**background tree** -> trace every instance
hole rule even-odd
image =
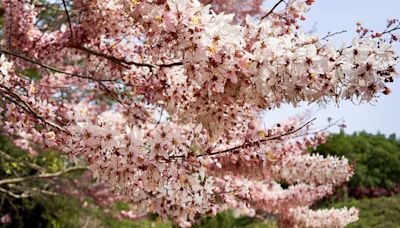
[[[348,183],[350,194],[357,197],[366,196],[390,195],[397,191],[398,186],[400,179],[400,149],[399,142],[394,133],[388,137],[381,134],[373,135],[365,132],[355,133],[352,135],[347,135],[343,132],[330,136],[325,144],[319,145],[316,151],[320,154],[327,155],[345,156],[354,164],[355,174]]]

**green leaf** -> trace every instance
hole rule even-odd
[[[23,75],[35,81],[40,80],[41,78],[41,76],[38,69],[36,68],[29,68],[24,70],[20,73]]]

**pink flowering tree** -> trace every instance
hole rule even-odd
[[[261,126],[260,112],[287,104],[339,102],[345,100],[368,102],[375,100],[380,94],[390,94],[387,84],[397,75],[395,67],[398,62],[392,43],[398,39],[399,20],[390,20],[384,32],[376,33],[357,25],[357,36],[351,44],[337,48],[324,37],[320,38],[301,32],[297,20],[305,20],[305,13],[314,0],[280,0],[270,9],[262,11],[263,1],[224,1],[172,0],[96,0],[50,1],[2,0],[1,12],[4,16],[1,44],[0,73],[0,131],[14,136],[21,147],[32,151],[35,144],[53,148],[63,152],[75,163],[86,162],[96,178],[110,184],[120,193],[129,198],[138,213],[151,212],[172,220],[183,227],[189,226],[205,215],[211,215],[230,208],[239,214],[253,216],[260,211],[275,214],[281,227],[340,227],[357,220],[358,211],[354,208],[311,210],[310,205],[327,195],[353,175],[352,168],[347,159],[309,154],[309,149],[325,142],[327,134],[324,130],[312,130],[312,120],[305,114],[267,128]]]

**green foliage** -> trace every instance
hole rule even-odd
[[[36,68],[26,68],[28,69],[24,69],[21,73],[23,75],[31,79],[36,81],[42,78],[41,77],[41,76],[38,69]]]
[[[395,135],[392,135],[387,138],[383,135],[379,134],[375,135],[362,132],[351,135],[347,135],[342,132],[332,136],[328,139],[327,143],[322,145],[317,148],[316,152],[325,155],[346,156],[355,167],[355,174],[348,184],[352,187],[360,186],[361,187],[377,187],[392,188],[394,184],[400,182],[400,142],[397,140]]]
[[[35,172],[29,164],[34,165],[37,160],[41,162],[46,159],[44,154],[39,158],[35,158],[30,156],[24,151],[13,145],[7,138],[0,136],[0,160],[2,164],[0,171],[0,178],[3,179],[12,177],[17,176],[23,176],[30,175]],[[42,168],[40,166],[36,166],[39,168]]]
[[[254,218],[246,217],[240,217],[236,218],[231,211],[226,211],[222,213],[218,213],[216,216],[203,218],[199,224],[193,227],[198,228],[226,228],[224,227],[235,228],[244,227],[251,228],[249,227],[256,228],[269,228],[276,227],[275,222],[273,221],[260,221]]]
[[[46,31],[50,31],[60,27],[62,24],[66,22],[66,18],[65,16],[60,19],[60,14],[62,17],[65,13],[64,9],[61,4],[56,4],[60,1],[56,1],[52,0],[53,1],[45,0],[38,0],[38,6],[42,5],[46,7],[41,7],[41,10],[37,16],[37,20],[36,25],[42,30]],[[69,4],[68,2],[65,3]],[[67,8],[70,9],[70,7]],[[57,20],[54,19],[57,18]]]
[[[234,217],[231,211],[227,211],[222,213],[218,213],[216,216],[203,218],[200,223],[194,226],[196,228],[227,228],[225,227],[234,228],[242,227],[253,228],[269,228],[276,227],[274,221],[261,221],[253,218],[245,217],[240,217],[238,218]],[[171,222],[165,221],[160,220],[156,215],[151,215],[147,218],[142,220],[135,221],[123,220],[117,220],[113,218],[108,216],[104,216],[100,211],[92,211],[92,216],[100,221],[99,226],[109,227],[114,228],[145,228],[149,227],[164,228],[171,228],[175,227]],[[117,207],[121,207],[121,202],[115,206]]]
[[[65,158],[58,153],[51,150],[47,150],[41,153],[37,156],[31,156],[25,151],[17,147],[13,144],[5,137],[0,135],[0,160],[2,164],[0,171],[0,179],[3,179],[18,176],[18,177],[30,175],[34,174],[39,171],[46,172],[56,172],[62,170],[65,166]]]
[[[400,195],[389,197],[383,197],[368,199],[357,200],[353,199],[351,200],[333,204],[327,207],[332,207],[341,208],[345,206],[350,207],[355,207],[360,210],[359,221],[358,221],[347,226],[349,228],[383,228],[400,227]]]
[[[104,215],[96,218],[99,219],[100,223],[98,223],[100,227],[115,228],[146,228],[150,227],[161,228],[171,228],[173,227],[172,223],[168,222],[164,222],[160,220],[145,219],[141,220],[135,221],[124,219],[120,220],[110,217],[104,217]],[[99,214],[102,215],[102,213]]]
[[[49,179],[33,179],[10,185],[1,185],[0,198],[0,217],[6,214],[11,214],[12,219],[12,223],[4,224],[1,227],[78,227],[79,220],[73,219],[79,216],[80,210],[79,211],[78,201],[64,195],[59,195],[55,196],[46,194],[41,194],[40,190],[47,190],[51,191]],[[34,157],[17,147],[7,138],[0,135],[0,180],[31,176],[40,173],[52,173],[60,171],[64,169],[66,163],[64,157],[54,151],[49,150],[45,151]],[[4,190],[21,196],[25,191],[30,193],[30,197],[15,197],[3,191]],[[66,176],[80,175],[78,174],[72,174]]]
[[[3,29],[3,15],[0,15],[0,39],[2,37]],[[1,12],[1,8],[0,10]]]

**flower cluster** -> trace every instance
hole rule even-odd
[[[56,121],[56,110],[59,108],[52,103],[42,97],[38,92],[35,83],[18,76],[14,70],[13,64],[6,59],[4,55],[1,55],[0,60],[0,92],[2,101],[6,101],[4,107],[0,107],[0,112],[4,112],[0,118],[1,120],[0,125],[4,130],[10,134],[15,134],[21,137],[14,140],[15,144],[26,150],[33,155],[38,153],[32,148],[32,143],[43,142],[43,140],[54,139],[54,131],[49,131],[45,128],[42,132],[36,128],[37,124],[44,126],[51,126],[59,130],[63,129],[59,125],[51,121]]]
[[[323,209],[316,211],[311,210],[307,208],[297,208],[295,209],[291,209],[291,212],[298,224],[301,224],[307,227],[343,227],[348,224],[354,222],[358,220],[358,212],[355,208],[331,209]]]
[[[340,159],[332,156],[324,157],[320,155],[308,155],[295,156],[291,155],[287,156],[279,165],[275,165],[272,169],[272,173],[278,180],[282,180],[288,183],[298,183],[323,184],[332,184],[337,185],[349,180],[353,174],[352,169],[349,165],[348,160],[344,158]]]
[[[165,90],[174,91],[175,100],[185,100],[172,107],[168,106],[170,114],[178,114],[179,118],[198,122],[216,112],[224,112],[228,115],[236,115],[228,107],[221,110],[213,110],[213,106],[226,106],[250,104],[258,108],[275,108],[286,102],[295,105],[302,101],[315,102],[338,101],[342,99],[369,101],[381,92],[387,94],[388,89],[385,83],[391,80],[396,74],[394,67],[397,62],[393,46],[378,41],[371,38],[355,39],[351,45],[338,51],[331,43],[323,41],[294,29],[285,33],[270,20],[256,21],[248,16],[243,26],[233,24],[233,15],[217,14],[211,12],[208,5],[204,7],[195,1],[167,1],[166,5],[157,5],[144,1],[134,9],[138,16],[134,18],[143,24],[143,32],[150,38],[145,41],[145,47],[149,47],[151,55],[161,57],[154,62],[181,62],[183,69],[179,72],[172,68],[172,75],[181,82],[159,90],[161,97],[157,95],[158,103],[168,101],[171,96],[165,94]],[[163,68],[157,77],[161,79],[170,69]],[[197,109],[193,116],[185,110]],[[169,53],[165,57],[162,53]],[[219,121],[222,125],[226,121]]]
[[[131,201],[135,203],[138,211],[147,211],[156,212],[163,216],[167,216],[183,224],[188,221],[194,221],[199,215],[207,213],[213,202],[212,194],[214,190],[212,177],[206,176],[205,161],[192,159],[182,160],[191,154],[195,154],[200,150],[205,139],[200,127],[193,128],[164,123],[157,126],[145,134],[135,127],[130,127],[121,114],[106,112],[99,116],[94,124],[84,119],[70,126],[68,130],[71,136],[65,138],[69,140],[63,146],[63,151],[73,157],[79,156],[87,159],[89,167],[100,180],[106,181],[131,197]]]

